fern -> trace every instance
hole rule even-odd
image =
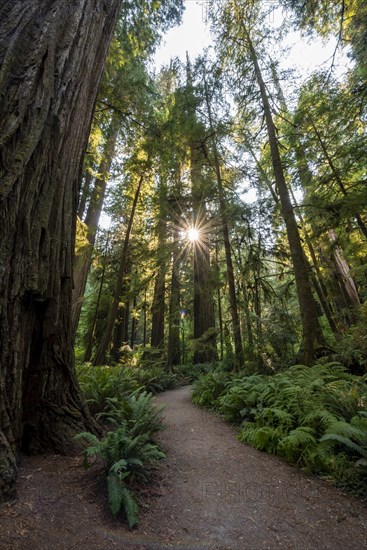
[[[127,519],[130,530],[139,523],[139,509],[137,501],[132,492],[127,488],[123,485],[121,496],[121,504],[125,512]]]
[[[305,451],[310,452],[310,448],[316,448],[317,444],[317,440],[315,436],[313,428],[301,426],[289,432],[289,434],[280,440],[278,448],[279,453],[287,460],[292,463],[300,460]]]
[[[240,424],[239,439],[261,450],[279,455],[311,472],[332,476],[340,483],[360,493],[365,485],[362,479],[365,471],[365,460],[367,449],[367,394],[365,380],[347,372],[341,364],[334,362],[311,366],[296,365],[272,376],[258,375],[232,377],[226,373],[216,371],[201,377],[195,385],[193,399],[195,403],[212,409],[224,415],[227,420]]]
[[[240,441],[248,443],[256,448],[260,450],[265,450],[271,454],[276,454],[278,443],[281,437],[281,433],[279,429],[274,427],[268,426],[260,426],[260,427],[252,425],[249,422],[240,432],[238,438]]]

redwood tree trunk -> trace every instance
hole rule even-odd
[[[71,325],[72,264],[74,247],[77,203],[83,156],[86,146],[97,89],[120,6],[120,0],[72,0],[66,3],[59,0],[14,1],[0,3],[0,98],[0,224],[2,232],[0,246],[0,393],[0,493],[6,494],[12,489],[16,473],[16,455],[21,448],[27,451],[63,450],[66,439],[77,431],[92,427],[92,421],[81,396],[74,370]]]

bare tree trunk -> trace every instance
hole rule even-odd
[[[217,292],[217,302],[218,316],[219,334],[220,356],[220,360],[223,361],[224,355],[224,332],[223,319],[222,308],[221,291],[219,281],[220,270],[219,265],[219,250],[218,243],[216,243],[216,247],[215,251],[216,257],[215,266],[217,274],[218,279],[217,284],[218,285]]]
[[[93,179],[92,173],[88,169],[85,173],[82,184],[82,188],[80,194],[78,205],[78,210],[77,215],[82,221],[85,214],[85,212],[88,197],[90,193]]]
[[[111,341],[119,307],[120,298],[123,292],[124,278],[127,262],[127,258],[131,232],[141,188],[144,178],[144,174],[142,174],[138,182],[134,197],[129,219],[126,231],[119,268],[114,294],[113,302],[110,307],[106,328],[95,356],[93,360],[93,365],[99,365],[104,363],[109,346]]]
[[[65,441],[76,432],[86,428],[93,429],[93,423],[81,395],[74,370],[71,324],[72,264],[74,250],[77,203],[83,160],[98,86],[121,1],[74,0],[67,3],[57,0],[13,1],[0,4],[1,29],[0,34],[0,141],[0,223],[1,227],[0,266],[0,493],[8,493],[12,488],[16,473],[16,456],[20,449],[31,452],[65,450]]]
[[[209,248],[206,234],[205,238],[200,238],[197,242],[193,242],[194,268],[194,338],[196,341],[194,355],[194,364],[215,361],[217,357],[214,328],[215,324],[214,317],[214,306],[210,273],[211,269]],[[192,142],[190,146],[191,176],[194,219],[193,225],[200,231],[200,227],[205,226],[207,222],[202,175],[202,154],[200,144],[196,142]]]
[[[353,278],[351,274],[349,265],[344,255],[343,249],[337,243],[337,237],[335,232],[332,228],[329,232],[330,239],[333,244],[333,258],[335,267],[338,274],[341,282],[345,289],[345,291],[348,297],[348,301],[350,306],[359,306],[361,303],[357,288]]]
[[[110,233],[108,231],[107,235],[104,254],[103,258],[102,271],[98,292],[92,324],[89,331],[87,340],[87,344],[84,357],[84,362],[89,362],[91,358],[95,339],[95,332],[97,324],[98,315],[104,282],[107,263],[107,258],[109,242]]]
[[[118,133],[120,119],[118,113],[113,113],[104,149],[103,156],[91,196],[86,216],[84,221],[87,227],[87,238],[90,246],[83,247],[80,255],[75,257],[74,268],[73,310],[72,312],[73,330],[75,335],[78,326],[88,274],[89,274],[99,221],[103,206],[107,183],[109,178],[109,173],[115,153],[116,144]]]
[[[132,315],[131,327],[130,340],[130,345],[131,349],[133,349],[135,344],[138,320],[135,315]],[[133,308],[135,311],[137,304],[137,299],[136,295],[134,295],[133,302]]]
[[[235,367],[240,369],[244,362],[240,321],[238,313],[237,299],[234,275],[232,256],[227,218],[227,212],[225,196],[223,185],[219,159],[216,142],[210,102],[207,87],[206,80],[204,80],[205,88],[205,94],[207,109],[212,140],[214,163],[214,167],[216,175],[219,199],[219,205],[222,224],[222,229],[226,260],[228,287],[233,336],[235,351]]]
[[[325,347],[325,342],[317,314],[308,273],[308,267],[302,246],[298,228],[285,178],[281,161],[274,122],[272,116],[271,109],[264,82],[253,44],[244,23],[242,27],[245,35],[259,88],[263,105],[269,140],[273,168],[279,194],[280,202],[287,233],[294,270],[298,300],[300,308],[302,327],[302,341],[299,354],[299,358],[307,364],[311,364],[315,358],[317,347]]]
[[[179,268],[179,253],[177,245],[178,238],[178,230],[175,229],[173,246],[172,261],[171,289],[170,293],[169,310],[168,344],[167,355],[167,366],[168,370],[172,370],[172,367],[179,364],[181,355],[180,350],[180,291]]]
[[[166,291],[166,273],[167,269],[166,265],[167,259],[166,245],[167,233],[166,208],[167,194],[167,187],[165,181],[161,180],[159,186],[159,209],[157,226],[156,230],[157,236],[157,249],[156,253],[157,261],[157,272],[154,289],[152,308],[151,347],[163,348],[164,344],[165,305]]]

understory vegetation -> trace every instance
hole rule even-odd
[[[367,399],[366,376],[360,377],[351,374],[339,363],[317,363],[311,367],[296,365],[272,375],[236,373],[225,372],[219,367],[198,379],[194,387],[193,399],[194,403],[219,413],[226,419],[239,427],[238,439],[256,448],[278,456],[312,473],[332,479],[340,486],[360,496],[367,496]]]
[[[154,437],[162,428],[162,407],[154,406],[152,393],[173,387],[174,376],[158,368],[147,371],[141,369],[133,371],[125,368],[103,366],[94,368],[89,365],[80,365],[78,371],[80,384],[91,411],[103,429],[103,437],[87,432],[80,433],[76,437],[85,441],[88,445],[84,452],[84,466],[89,467],[97,457],[103,461],[108,491],[108,501],[111,512],[115,516],[122,510],[131,529],[139,523],[139,507],[137,495],[142,484],[148,482],[157,462],[165,457],[165,453],[155,441]]]
[[[88,445],[84,451],[84,465],[87,469],[94,463],[96,458],[103,460],[108,494],[108,501],[111,512],[115,517],[121,510],[131,528],[139,524],[139,507],[138,496],[140,487],[150,480],[154,468],[161,459],[165,458],[165,454],[155,440],[155,436],[162,428],[162,407],[153,404],[153,395],[191,382],[202,374],[210,371],[212,364],[182,365],[175,367],[173,373],[151,363],[149,367],[113,366],[93,366],[89,364],[77,364],[77,374],[81,388],[90,410],[103,432],[101,437],[89,432],[79,433],[76,438],[84,441]]]

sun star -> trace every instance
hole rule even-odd
[[[199,232],[196,228],[192,227],[187,230],[187,239],[188,237],[189,241],[194,242],[198,240],[199,238]]]

